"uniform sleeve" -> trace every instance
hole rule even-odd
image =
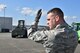
[[[36,42],[40,43],[44,43],[44,41],[47,41],[48,37],[47,38],[47,34],[48,36],[47,31],[42,30],[44,31],[38,31],[32,32],[32,29],[29,29],[28,32],[28,38],[35,41]],[[49,32],[48,31],[48,33],[49,33]]]

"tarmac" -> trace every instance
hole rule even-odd
[[[45,49],[42,44],[37,43],[33,41],[26,38],[13,38],[11,37],[11,33],[0,33],[0,53],[45,53]],[[75,53],[80,53],[80,44],[78,44],[77,49],[76,47]]]

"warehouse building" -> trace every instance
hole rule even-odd
[[[0,17],[0,32],[7,32],[11,30],[12,30],[12,17]]]

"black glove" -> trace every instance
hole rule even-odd
[[[34,30],[32,31],[37,31],[38,27],[38,23],[42,13],[41,10],[43,9],[40,9],[40,11],[39,9],[35,18],[35,21],[33,25],[31,25],[31,28]]]

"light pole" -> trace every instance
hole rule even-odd
[[[3,15],[4,19],[4,29],[5,27],[5,11],[6,7],[4,7],[4,17]]]
[[[25,25],[27,25],[27,18],[26,20],[27,14],[25,14]]]
[[[5,17],[5,11],[6,7],[4,7],[4,19]]]

